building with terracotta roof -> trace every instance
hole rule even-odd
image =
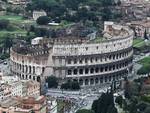
[[[33,113],[31,112],[38,113],[47,113],[46,98],[44,96],[40,96],[36,98],[32,97],[27,97],[23,98],[19,97],[11,98],[5,101],[1,101],[0,104],[0,113]]]
[[[133,21],[127,24],[132,28],[133,28],[135,32],[137,37],[142,37],[143,39],[144,35],[145,31],[146,32],[148,37],[150,37],[150,20],[145,20],[141,21]]]

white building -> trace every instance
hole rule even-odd
[[[48,113],[57,113],[57,103],[56,99],[51,99],[47,101],[48,111]]]
[[[33,11],[33,19],[36,20],[40,17],[43,16],[47,16],[46,12],[42,10],[43,11]]]
[[[12,93],[11,92],[12,96],[18,96],[22,97],[23,96],[23,92],[22,89],[23,91],[23,86],[22,81],[17,81],[13,83],[11,83]]]
[[[116,81],[122,80],[122,79],[129,74],[127,73],[132,72],[133,47],[132,49],[133,42],[134,32],[127,26],[118,25],[112,22],[105,22],[104,31],[102,37],[97,37],[91,40],[87,38],[69,37],[63,37],[52,39],[43,38],[38,45],[33,45],[25,46],[27,45],[13,46],[10,54],[11,66],[11,72],[17,75],[22,79],[32,80],[40,82],[45,76],[45,78],[51,75],[53,75],[57,77],[65,80],[69,80],[78,81],[81,86],[99,86],[102,84],[110,83],[115,80]]]
[[[40,43],[39,42],[44,38],[42,37],[37,37],[33,39],[32,38],[31,43],[32,45],[36,45]]]

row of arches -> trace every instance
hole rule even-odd
[[[85,86],[96,85],[107,83],[111,83],[113,81],[117,81],[121,79],[126,76],[127,76],[127,71],[122,71],[121,73],[109,75],[105,75],[101,76],[101,75],[97,77],[81,78],[73,79],[73,81],[78,81],[81,86]]]
[[[125,58],[132,55],[132,49],[128,50],[124,52],[117,53],[100,56],[92,56],[84,58],[85,57],[81,58],[68,58],[67,60],[67,64],[80,64],[95,63],[102,62],[115,61],[120,59]]]
[[[67,75],[77,75],[92,74],[102,73],[118,70],[126,67],[132,63],[132,60],[127,60],[129,61],[126,61],[114,64],[107,65],[103,65],[92,67],[83,67],[82,69],[82,67],[78,69],[79,68],[69,69],[67,71]]]
[[[25,65],[21,64],[11,61],[11,69],[14,70],[19,71],[23,73],[35,74],[37,70],[36,67],[37,66]],[[44,73],[45,67],[40,67],[42,72],[43,73]]]

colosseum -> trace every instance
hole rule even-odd
[[[119,81],[121,79],[131,73],[132,69],[133,49],[132,50],[133,37],[134,35],[132,30],[125,26],[119,25],[112,22],[105,22],[104,29],[102,37],[90,38],[60,38],[53,39],[49,38],[50,39],[44,38],[37,38],[32,40],[32,44],[29,45],[21,44],[14,45],[11,50],[10,58],[11,62],[11,72],[17,75],[22,79],[31,79],[35,80],[40,81],[41,77],[47,77],[53,75],[64,80],[71,80],[78,81],[81,86],[93,86],[102,84],[106,83],[110,83],[115,80]]]

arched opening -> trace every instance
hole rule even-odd
[[[79,74],[83,74],[83,69],[80,69],[79,72]]]
[[[35,74],[35,66],[33,66],[33,74]]]
[[[95,81],[96,84],[98,84],[98,78],[96,78]]]
[[[68,70],[68,75],[71,75],[72,74],[72,70]]]
[[[85,79],[85,85],[88,85],[89,84],[89,80],[87,79]]]
[[[28,68],[26,64],[25,69],[26,67],[26,74],[28,72]]]
[[[35,81],[35,76],[33,76],[33,80]]]
[[[90,80],[90,84],[93,85],[94,83],[94,79],[92,77]]]
[[[31,73],[31,66],[29,66],[29,73]]]
[[[24,72],[24,65],[22,65],[22,72]]]
[[[85,74],[88,74],[89,73],[89,69],[87,67],[85,70]]]
[[[103,83],[103,77],[100,78],[100,83]]]
[[[73,79],[74,82],[78,82],[78,80],[77,79]]]
[[[44,73],[45,69],[45,67],[42,67],[42,73]]]
[[[40,83],[41,79],[38,75],[37,80],[38,83],[39,81]]]
[[[111,81],[111,76],[109,76],[109,81]]]
[[[105,82],[107,82],[108,78],[107,80],[107,76],[105,76]]]
[[[90,70],[90,73],[94,73],[94,69],[92,67]]]
[[[74,75],[78,74],[77,73],[77,69],[74,69]]]
[[[29,79],[31,79],[31,75],[29,75]]]
[[[83,80],[81,78],[79,81],[80,86],[81,85],[83,85]]]
[[[22,79],[25,79],[24,76],[25,75],[22,75]]]
[[[99,72],[99,68],[97,67],[95,70],[96,74],[97,73]]]

